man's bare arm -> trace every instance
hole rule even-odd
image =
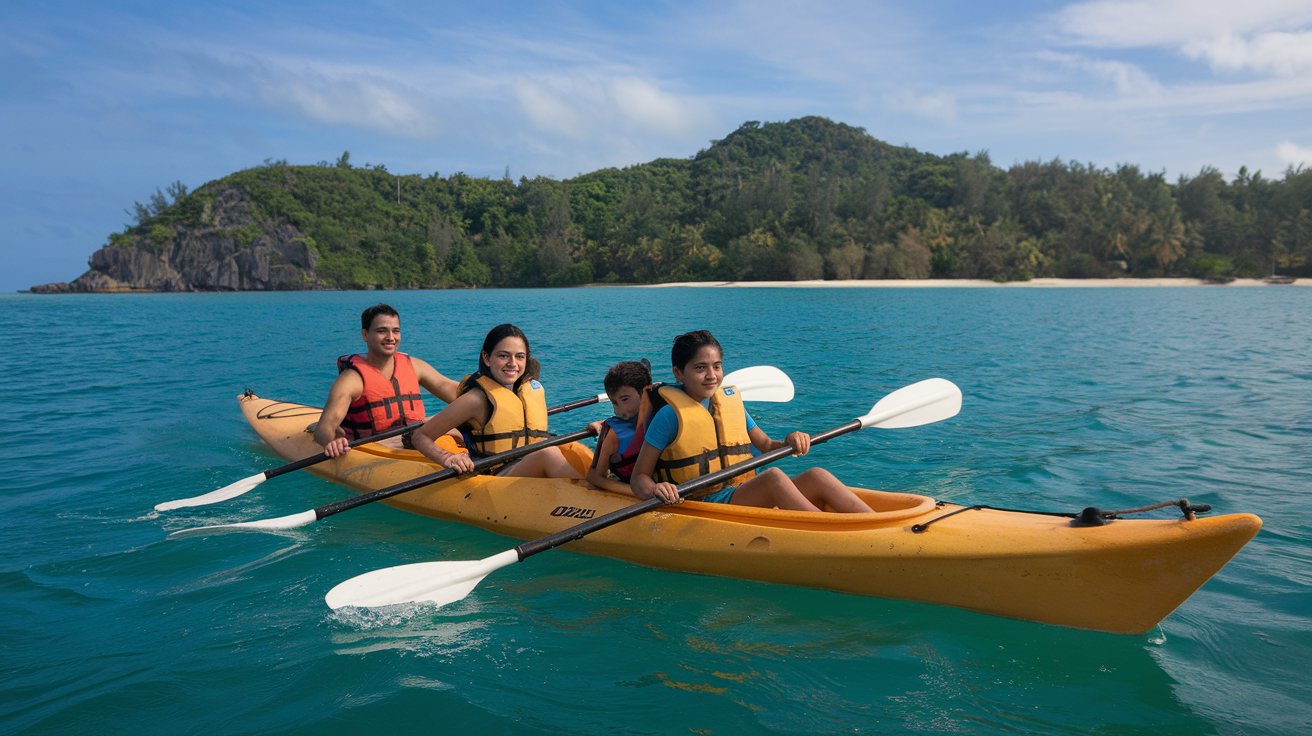
[[[363,381],[355,370],[346,370],[339,374],[331,387],[328,399],[315,430],[314,437],[315,441],[322,446],[329,457],[337,457],[350,450],[349,442],[340,426],[350,406],[363,392]]]
[[[452,403],[458,395],[459,382],[445,376],[425,361],[411,357],[419,383],[432,394],[448,404]]]

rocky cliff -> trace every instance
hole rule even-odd
[[[114,238],[89,258],[89,270],[71,282],[33,286],[34,293],[160,292],[311,289],[320,286],[315,270],[319,257],[302,232],[290,225],[257,220],[248,194],[235,187],[218,187],[204,195],[196,224],[172,227],[158,223],[133,229]]]

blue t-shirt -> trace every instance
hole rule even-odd
[[[678,425],[677,416],[671,406],[665,405],[659,409],[648,422],[644,442],[659,451],[663,451],[673,440],[677,434]],[[748,432],[757,426],[749,413],[744,408],[744,413],[746,417],[746,427]],[[709,408],[710,398],[701,401],[703,407]],[[757,453],[753,446],[753,455]]]

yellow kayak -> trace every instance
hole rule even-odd
[[[1230,514],[1190,519],[1115,519],[1102,526],[1080,526],[1069,517],[938,503],[928,496],[853,488],[875,511],[867,514],[806,513],[690,501],[660,509],[592,533],[568,545],[570,549],[666,569],[821,588],[865,595],[941,604],[1018,619],[1117,633],[1138,634],[1151,629],[1228,562],[1260,530],[1261,520],[1253,514]],[[442,482],[393,497],[384,502],[405,511],[469,524],[520,539],[539,538],[636,503],[634,497],[589,488],[583,481],[475,476]],[[309,471],[360,492],[373,491],[431,473],[437,468],[416,452],[367,443],[341,457],[311,466]],[[277,454],[291,462],[322,451],[306,428],[319,419],[319,408],[243,395],[238,398],[248,423]],[[572,443],[561,448],[581,473],[591,463],[591,450]]]

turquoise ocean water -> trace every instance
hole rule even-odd
[[[1312,719],[1312,318],[1312,288],[1163,289],[657,289],[0,297],[15,338],[0,355],[0,380],[12,423],[0,447],[0,733],[533,733],[1300,734]],[[229,503],[162,514],[150,510],[159,501],[196,495],[278,464],[243,421],[234,398],[243,389],[296,402],[321,403],[339,354],[359,349],[358,313],[380,299],[402,311],[404,348],[456,377],[472,369],[482,334],[494,323],[514,320],[528,332],[553,404],[595,394],[610,363],[646,356],[663,369],[672,335],[691,328],[711,328],[726,346],[727,369],[773,363],[791,374],[799,394],[791,404],[755,404],[753,414],[776,437],[791,427],[818,431],[862,415],[881,395],[922,378],[941,375],[960,385],[966,398],[959,418],[921,428],[863,432],[819,446],[810,457],[855,485],[928,494],[954,502],[1060,511],[1131,507],[1179,497],[1264,517],[1265,529],[1219,574],[1147,636],[1115,636],[1009,620],[927,605],[668,572],[556,550],[496,573],[453,609],[400,608],[371,613],[330,613],[322,595],[339,581],[374,568],[433,559],[477,559],[513,546],[508,538],[371,505],[290,533],[164,540],[176,528],[292,514],[346,495],[342,488],[303,473],[274,479]],[[567,432],[605,414],[596,406],[553,418],[553,428]]]

